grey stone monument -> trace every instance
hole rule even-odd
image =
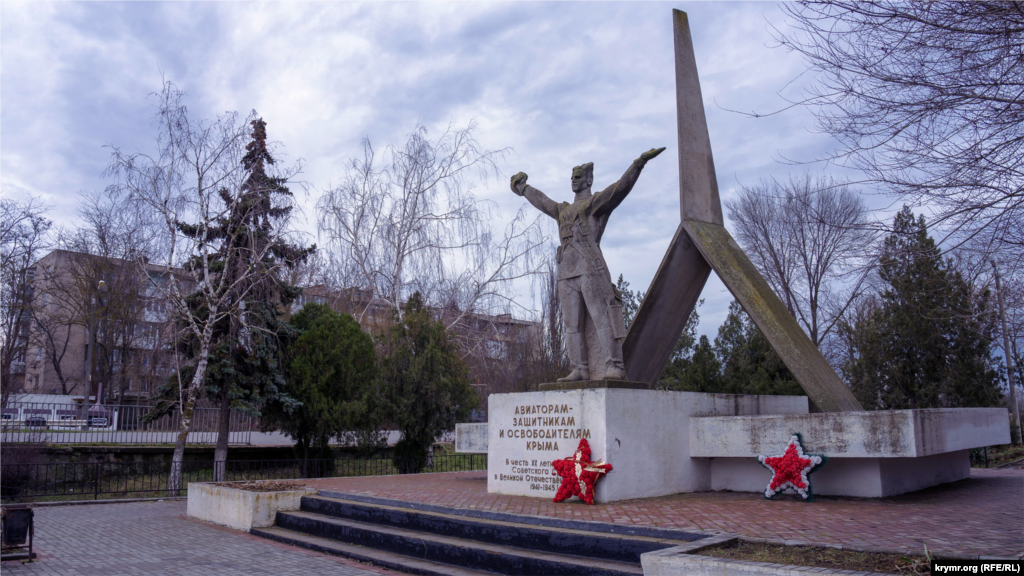
[[[676,75],[677,117],[681,222],[628,332],[623,336],[621,301],[614,292],[599,244],[609,213],[627,196],[645,163],[665,149],[650,150],[635,161],[620,180],[602,192],[591,196],[592,163],[573,169],[574,203],[557,203],[526,183],[526,175],[520,172],[511,178],[513,191],[559,222],[559,292],[566,324],[568,353],[574,370],[560,382],[579,382],[594,380],[622,380],[654,387],[713,268],[791,370],[817,410],[826,412],[863,410],[857,401],[725,228],[687,14],[673,9]]]
[[[556,202],[537,189],[526,184],[528,176],[522,172],[513,175],[510,184],[513,192],[525,198],[535,207],[557,221],[560,241],[556,256],[558,272],[557,285],[566,331],[566,347],[573,371],[558,382],[588,382],[592,380],[626,380],[622,344],[626,331],[623,320],[621,295],[614,286],[599,244],[611,213],[629,194],[647,162],[660,154],[665,148],[647,150],[634,161],[619,180],[596,194],[592,194],[593,162],[572,168],[571,184],[575,197],[573,202]]]
[[[687,13],[673,9],[676,78],[677,116],[681,222],[623,343],[623,350],[628,380],[656,383],[712,269],[716,272],[768,340],[798,381],[815,407],[822,412],[857,411],[863,409],[725,228]]]
[[[816,475],[815,493],[869,497],[888,496],[970,476],[969,448],[1009,442],[1009,422],[1006,409],[980,408],[865,412],[725,229],[686,13],[674,10],[676,64],[681,223],[624,341],[617,338],[621,320],[608,272],[597,246],[608,214],[630,190],[644,162],[661,150],[654,150],[640,157],[617,184],[589,198],[590,166],[579,166],[572,175],[578,203],[556,203],[526,184],[525,173],[513,177],[512,188],[559,222],[561,242],[560,283],[577,294],[562,298],[577,308],[565,312],[580,348],[580,320],[584,316],[605,314],[605,320],[585,321],[588,331],[603,332],[612,345],[622,341],[622,356],[586,338],[585,356],[575,356],[573,378],[586,378],[582,362],[589,361],[589,376],[605,380],[579,380],[542,384],[537,391],[489,395],[486,447],[482,441],[457,443],[463,451],[488,451],[488,492],[552,498],[560,483],[551,473],[551,462],[572,453],[582,438],[587,440],[595,454],[616,467],[595,489],[595,500],[603,502],[707,490],[763,491],[770,477],[755,456],[784,449],[793,431],[804,432],[807,450],[829,456],[830,464]],[[807,392],[807,396],[763,396],[712,394],[646,389],[658,379],[712,269],[722,278]],[[618,371],[624,364],[627,380],[610,380]],[[596,289],[589,295],[585,284],[592,279]],[[809,413],[809,400],[822,413]],[[577,246],[584,235],[591,244]]]

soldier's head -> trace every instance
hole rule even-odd
[[[576,194],[590,189],[593,182],[593,163],[587,163],[573,168],[571,181],[573,190]]]

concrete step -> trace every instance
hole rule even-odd
[[[251,532],[256,535],[287,544],[307,548],[318,552],[340,556],[409,574],[424,576],[494,576],[494,573],[468,569],[457,566],[410,557],[383,550],[379,550],[358,545],[348,544],[335,540],[288,530],[275,526],[263,528],[254,528]]]
[[[335,517],[304,511],[278,513],[276,527],[296,532],[395,553],[416,559],[453,565],[480,571],[511,575],[592,576],[636,576],[644,574],[639,562],[626,562],[546,551],[525,549],[504,544],[497,544],[391,526]],[[254,529],[254,533],[261,534],[260,530]]]
[[[665,538],[663,532],[650,536],[631,534],[600,533],[588,530],[525,523],[508,520],[474,518],[450,513],[420,510],[375,503],[360,502],[324,496],[309,496],[302,499],[302,511],[335,517],[488,543],[540,551],[563,553],[623,562],[640,563],[640,554],[679,545],[693,538],[683,540],[688,534],[681,532],[677,538]]]

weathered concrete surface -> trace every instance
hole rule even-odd
[[[801,432],[805,451],[835,458],[914,458],[1006,443],[1010,441],[1007,410],[1003,408],[949,408],[887,411],[864,411],[853,413],[819,413],[779,416],[708,417],[690,419],[689,453],[696,457],[733,457],[750,458],[784,450],[792,433]]]
[[[829,412],[862,410],[859,404],[725,229],[710,142],[691,37],[686,13],[673,10],[674,25],[681,224],[623,342],[623,354],[628,379],[656,383],[712,269],[716,271],[783,359],[818,410]]]
[[[875,498],[893,496],[963,479],[970,477],[970,462],[968,449],[914,458],[832,458],[821,468],[810,476],[814,495],[819,495]],[[771,472],[753,458],[711,458],[711,490],[763,493],[771,478]]]
[[[265,527],[273,525],[277,511],[299,510],[301,496],[317,493],[315,489],[310,488],[272,492],[255,492],[220,486],[207,483],[188,483],[187,515],[202,520],[240,530],[248,531],[254,527]]]
[[[488,452],[488,426],[486,422],[484,423],[457,423],[455,433],[455,453],[478,453],[482,454]]]
[[[538,391],[563,390],[573,390],[597,388],[641,389],[649,389],[649,385],[645,382],[641,382],[621,380],[581,380],[577,381],[542,383],[538,385]]]
[[[732,237],[723,226],[704,222],[684,221],[682,225],[700,251],[764,335],[806,392],[811,402],[822,412],[859,411],[863,409],[850,391],[834,371]]]
[[[623,343],[623,353],[628,379],[656,384],[710,274],[711,268],[680,227],[673,238]],[[677,114],[678,171],[681,221],[694,220],[724,224],[710,140],[703,103],[693,44],[686,13],[678,10],[673,10]]]
[[[673,17],[676,81],[677,117],[677,140],[678,144],[681,221],[695,220],[723,225],[724,223],[705,112],[702,97],[693,44],[686,13],[679,10],[673,10]]]
[[[806,414],[807,397],[730,395],[648,390],[602,388],[580,390],[546,391],[512,394],[492,394],[489,398],[488,451],[488,492],[551,498],[561,483],[550,467],[553,460],[571,456],[582,436],[590,443],[593,460],[604,459],[615,468],[597,483],[596,500],[602,502],[712,489],[710,461],[690,458],[688,421],[692,416],[778,414]]]
[[[652,386],[657,383],[711,272],[711,268],[680,225],[635,316],[623,343],[623,352],[628,380],[645,382]]]

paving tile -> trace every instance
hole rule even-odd
[[[33,563],[3,562],[1,571],[6,576],[146,576],[151,575],[190,576],[198,574],[224,576],[235,576],[335,574],[343,576],[377,576],[396,572],[273,542],[244,533],[196,521],[185,516],[186,501],[175,501],[36,507],[35,512],[35,532],[34,549],[40,557]]]
[[[999,470],[973,469],[971,478],[901,496],[877,499],[817,496],[811,504],[790,496],[770,501],[755,493],[718,492],[685,494],[588,506],[575,501],[556,504],[546,499],[487,494],[485,471],[376,477],[318,479],[306,481],[309,486],[358,494],[478,510],[522,513],[563,518],[696,530],[716,530],[781,541],[796,540],[854,547],[863,546],[921,551],[927,544],[929,552],[1010,556],[1024,554],[1024,470]]]

